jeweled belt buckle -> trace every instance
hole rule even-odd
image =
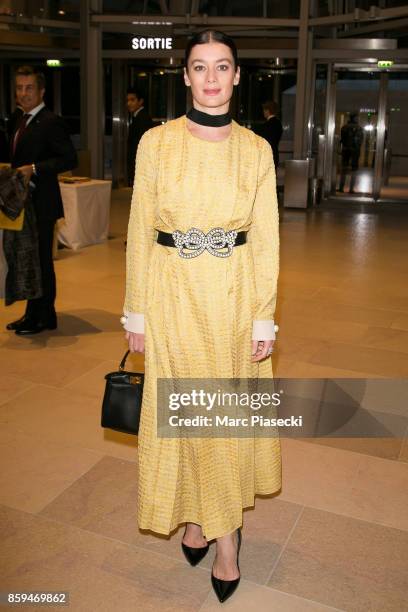
[[[206,250],[211,254],[218,257],[227,257],[232,254],[233,248],[238,232],[235,230],[226,231],[221,228],[213,228],[206,234],[202,231],[196,228],[191,228],[184,233],[177,230],[172,233],[172,236],[179,255],[184,258],[190,258],[199,256]],[[184,249],[188,249],[187,253]]]

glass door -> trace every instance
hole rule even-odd
[[[333,153],[332,165],[331,192],[339,197],[372,198],[374,191],[377,144],[380,81],[381,74],[360,69],[355,70],[338,68],[335,72],[335,101],[333,110],[334,116],[331,121],[333,133],[332,139]]]
[[[395,200],[408,202],[408,109],[406,101],[408,97],[408,70],[392,71],[387,73],[388,80],[385,118],[384,159],[383,179],[380,189],[380,199]]]

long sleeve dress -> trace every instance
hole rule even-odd
[[[272,378],[271,358],[255,363],[251,362],[251,340],[272,338],[279,260],[278,212],[275,173],[271,148],[265,140],[233,121],[230,136],[221,142],[208,141],[193,135],[187,128],[186,115],[153,128],[143,135],[137,151],[135,180],[127,238],[127,274],[124,312],[132,323],[126,330],[145,332],[145,379],[138,445],[138,527],[167,535],[182,522],[193,522],[202,526],[203,533],[208,540],[227,534],[242,525],[242,509],[254,505],[254,495],[276,493],[281,487],[281,453],[279,437],[215,438],[161,438],[157,436],[157,378]],[[192,259],[183,259],[175,248],[156,243],[157,229],[170,233],[176,230],[184,232],[193,227],[206,232],[218,226],[226,230],[248,231],[246,244],[235,247],[230,257],[217,257],[206,251]]]

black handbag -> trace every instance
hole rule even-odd
[[[125,363],[130,351],[128,350],[125,354],[119,366],[119,371],[109,373],[105,376],[106,382],[105,390],[102,407],[101,426],[107,428],[130,434],[138,434],[143,392],[144,378],[144,374],[125,371]]]
[[[19,216],[23,209],[29,193],[29,186],[25,183],[23,174],[15,169],[9,168],[2,168],[0,171],[0,210],[11,220],[16,220]]]

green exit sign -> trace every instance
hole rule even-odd
[[[377,62],[378,68],[389,68],[393,66],[394,62],[393,60],[381,60]]]
[[[47,59],[47,61],[46,62],[48,67],[61,67],[62,65],[62,64],[61,60],[57,59]]]

